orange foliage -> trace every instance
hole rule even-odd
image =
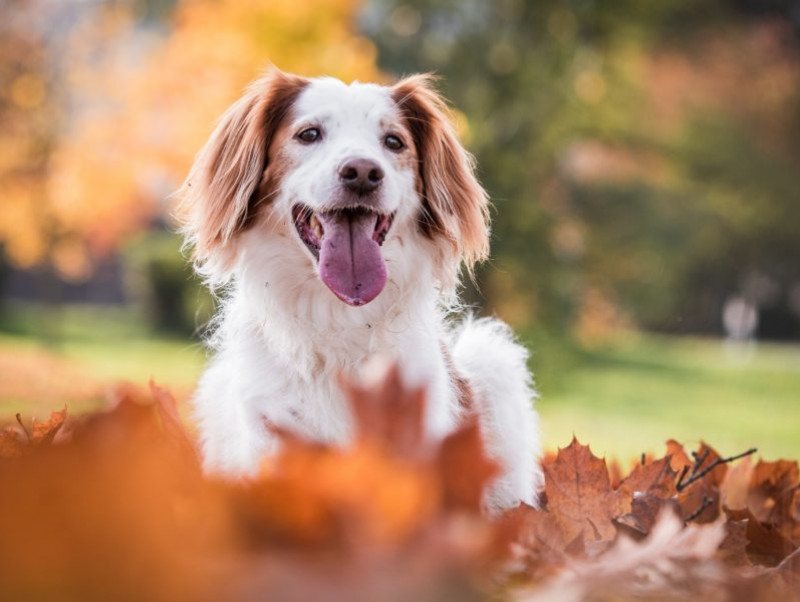
[[[152,386],[149,395],[129,386],[118,391],[115,409],[68,420],[62,411],[45,423],[0,430],[0,581],[7,599],[288,600],[487,600],[505,596],[527,600],[793,600],[800,590],[800,487],[796,462],[752,463],[748,459],[732,468],[706,444],[690,455],[676,442],[669,442],[669,456],[643,460],[614,484],[604,463],[576,440],[544,460],[546,483],[542,509],[522,506],[492,520],[479,512],[478,501],[495,468],[484,452],[477,427],[469,424],[440,443],[425,439],[421,427],[424,393],[404,387],[395,369],[374,386],[343,383],[356,417],[356,441],[344,449],[308,442],[284,431],[281,453],[266,462],[257,478],[235,482],[203,478],[192,436],[185,431],[169,393]],[[702,512],[711,507],[720,518],[706,525]],[[734,508],[721,501],[737,499],[744,505]],[[704,500],[690,502],[695,491],[704,492]]]
[[[0,238],[14,262],[26,266],[48,258],[63,276],[82,279],[91,270],[91,258],[115,248],[126,236],[148,224],[158,213],[170,209],[166,198],[177,187],[217,117],[238,96],[244,85],[270,64],[309,75],[328,74],[347,79],[379,79],[373,46],[355,32],[356,0],[263,1],[243,3],[234,1],[186,0],[176,5],[166,36],[138,21],[124,3],[86,9],[69,31],[65,45],[56,52],[34,21],[16,20],[26,26],[0,33],[0,78],[11,83],[2,90],[11,102],[0,105],[0,123],[15,125],[0,137],[0,181],[4,189],[4,201],[0,208]],[[26,0],[12,10],[34,12],[54,10],[36,0]],[[44,75],[56,72],[62,74],[47,81]]]
[[[558,511],[553,515],[568,542],[581,537],[590,540],[599,539],[612,539],[615,532],[612,519],[626,513],[630,507],[630,496],[619,490],[612,490],[605,461],[593,456],[588,446],[582,446],[574,438],[571,445],[564,449],[560,449],[555,459],[544,464],[545,476],[545,491],[549,504]]]
[[[787,140],[785,129],[791,125],[794,94],[800,84],[800,66],[791,51],[789,26],[786,22],[765,20],[744,30],[723,30],[709,34],[679,51],[659,52],[649,59],[643,71],[653,116],[649,123],[661,133],[680,132],[679,124],[697,108],[732,111],[740,115],[765,146],[780,153]]]

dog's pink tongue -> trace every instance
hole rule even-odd
[[[387,275],[379,244],[373,238],[378,216],[371,213],[357,214],[346,212],[317,214],[325,232],[322,242],[319,259],[320,277],[325,284],[339,299],[353,306],[359,306],[370,302],[381,292],[386,283]]]

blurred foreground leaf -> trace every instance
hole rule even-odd
[[[330,447],[281,431],[281,452],[265,461],[256,479],[227,481],[203,477],[193,436],[185,429],[170,393],[151,385],[149,390],[120,386],[112,396],[113,409],[76,418],[56,411],[47,422],[7,429],[0,434],[0,599],[19,600],[382,600],[630,600],[645,596],[666,600],[699,597],[710,600],[797,599],[799,528],[797,467],[791,462],[750,464],[748,458],[732,468],[705,444],[693,454],[671,441],[665,458],[643,458],[630,472],[612,480],[606,464],[577,440],[545,460],[546,486],[540,510],[524,505],[492,519],[480,512],[482,494],[498,468],[484,451],[477,423],[470,421],[443,441],[429,440],[421,429],[425,391],[405,388],[396,368],[372,384],[342,382],[354,410],[357,437],[348,448]]]

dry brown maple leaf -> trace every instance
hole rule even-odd
[[[28,444],[28,440],[23,432],[17,428],[11,427],[5,427],[0,432],[0,458],[16,458],[22,455],[26,450]]]
[[[722,504],[727,508],[734,509],[743,509],[747,508],[747,502],[752,474],[755,467],[752,456],[747,456],[733,466],[727,473],[721,487]]]
[[[266,464],[259,478],[234,490],[233,502],[248,525],[248,538],[256,544],[314,545],[341,548],[397,545],[417,533],[431,518],[439,506],[439,493],[434,475],[430,467],[401,459],[379,446],[364,444],[343,450],[297,439]]]
[[[186,592],[203,578],[188,570],[185,563],[193,520],[180,526],[176,519],[178,507],[184,516],[195,516],[194,507],[204,505],[198,471],[187,474],[185,461],[161,430],[153,407],[122,399],[114,410],[88,415],[75,426],[71,438],[60,445],[36,445],[18,459],[0,462],[0,531],[4,536],[0,548],[0,579],[3,599],[62,599],[94,601],[120,599],[176,600],[174,586]],[[53,420],[38,426],[36,441],[49,442],[56,427],[63,423],[61,413]],[[209,513],[203,512],[196,523],[203,525],[203,536],[217,532]]]
[[[510,530],[513,535],[511,542],[513,555],[524,563],[528,577],[538,578],[550,572],[557,570],[564,561],[568,542],[564,538],[564,534],[551,513],[531,507],[524,503],[505,514],[502,520],[504,527]]]
[[[538,585],[525,600],[677,599],[770,601],[796,599],[800,586],[797,545],[800,499],[795,463],[780,462],[704,471],[719,456],[705,445],[692,457],[671,441],[669,458],[643,460],[614,490],[605,463],[576,441],[545,460],[547,509],[522,506],[491,522],[478,512],[496,467],[487,457],[475,418],[440,444],[423,440],[421,422],[425,394],[405,387],[396,371],[389,370],[378,383],[344,386],[352,398],[358,436],[350,448],[335,448],[286,434],[282,453],[267,462],[263,473],[246,484],[203,478],[191,433],[184,428],[171,395],[153,386],[149,394],[133,388],[118,389],[115,409],[73,421],[72,438],[58,445],[38,444],[61,438],[63,419],[59,414],[31,428],[35,436],[20,431],[0,431],[0,455],[24,446],[21,456],[0,461],[0,579],[3,599],[105,599],[192,600],[323,599],[352,602],[383,600],[496,600],[497,566],[504,565],[509,585]],[[716,506],[722,490],[728,500],[746,500],[712,525],[683,524],[698,495],[712,493]],[[677,503],[675,471],[682,473],[681,512],[662,512]]]
[[[44,422],[38,422],[35,418],[31,420],[30,428],[25,426],[19,413],[16,417],[18,425],[6,427],[0,431],[0,458],[15,458],[29,452],[37,447],[50,445],[62,431],[68,417],[66,406],[63,410],[51,412],[49,419]]]
[[[761,459],[755,467],[751,476],[747,498],[747,506],[755,517],[762,523],[773,525],[790,534],[795,521],[793,515],[795,496],[798,490],[798,463],[784,460],[773,462],[766,462]]]
[[[498,465],[487,456],[477,419],[473,417],[457,431],[444,439],[438,453],[438,470],[442,485],[444,508],[451,510],[459,509],[474,512],[480,511],[486,487],[498,473]]]
[[[768,566],[776,566],[798,548],[790,541],[783,536],[779,530],[770,525],[761,524],[749,510],[726,510],[729,521],[746,521],[746,535],[748,542],[746,549],[748,556],[753,564]]]
[[[750,567],[751,563],[746,550],[748,544],[747,533],[748,520],[727,520],[724,525],[725,529],[725,537],[720,545],[717,556],[729,566],[738,567]]]
[[[677,499],[684,519],[699,523],[710,523],[716,520],[720,514],[720,488],[725,478],[728,468],[726,463],[715,464],[722,459],[715,450],[702,441],[700,447],[697,452],[692,452],[692,459],[689,464],[684,464],[679,472],[676,487],[679,491]],[[668,442],[668,449],[680,456],[680,452],[674,449],[674,442]]]
[[[376,437],[360,438],[352,447],[343,449],[292,439],[251,485],[203,478],[196,454],[182,443],[186,437],[169,396],[158,390],[117,389],[117,405],[110,411],[88,415],[77,424],[70,440],[59,446],[38,446],[20,458],[0,461],[0,533],[0,579],[3,599],[65,599],[104,602],[111,599],[198,600],[322,599],[356,601],[448,598],[477,600],[470,571],[484,570],[493,541],[493,527],[476,513],[462,512],[478,506],[491,464],[484,456],[477,424],[469,424],[439,447],[432,442],[426,454],[404,457],[405,436],[395,438],[397,432],[414,432],[414,413],[392,413],[408,391],[398,388],[391,393],[378,387],[375,397],[364,396],[385,414],[375,420],[385,426],[388,418],[409,423],[371,431]],[[393,444],[378,443],[384,433]]]
[[[631,510],[631,495],[625,492],[612,490],[605,461],[594,456],[588,446],[581,445],[575,437],[569,446],[559,450],[555,460],[544,463],[545,481],[545,489],[548,503],[548,509],[564,532],[565,538],[569,541],[582,534],[585,541],[612,540],[617,532],[612,524],[613,519]]]
[[[409,387],[404,384],[398,366],[395,364],[387,367],[372,386],[344,376],[340,377],[339,382],[353,412],[357,439],[385,446],[401,457],[412,457],[428,455],[431,450],[430,442],[424,441],[423,418],[427,391],[422,387]]]
[[[614,519],[615,526],[623,533],[638,541],[650,533],[659,515],[666,511],[670,511],[679,514],[679,507],[674,498],[663,498],[653,494],[636,492],[633,496],[630,513],[624,514]]]
[[[67,419],[67,409],[65,406],[63,410],[52,412],[49,419],[45,422],[38,422],[34,419],[32,420],[31,433],[31,443],[35,445],[48,445],[52,442]]]
[[[582,602],[588,600],[719,600],[728,598],[709,596],[723,584],[726,575],[724,568],[712,557],[724,535],[721,526],[691,526],[685,528],[682,520],[672,512],[665,512],[660,515],[652,532],[647,538],[637,542],[621,535],[606,552],[595,558],[566,558],[564,569],[514,599],[524,602]]]
[[[400,458],[413,459],[425,464],[432,461],[439,479],[443,507],[448,510],[464,510],[479,512],[484,501],[484,493],[488,485],[498,472],[498,465],[488,458],[479,424],[475,416],[469,417],[459,429],[448,436],[440,444],[425,440],[423,422],[426,394],[425,388],[408,386],[404,383],[398,366],[394,364],[375,371],[369,385],[346,377],[340,377],[340,383],[353,411],[358,444],[378,445]]]
[[[677,494],[675,486],[677,472],[671,468],[671,458],[669,455],[658,460],[647,462],[646,456],[643,463],[638,463],[628,477],[622,480],[618,488],[620,492],[632,496],[631,507],[631,512],[620,516],[615,519],[615,526],[634,539],[639,539],[650,533],[659,515],[665,510],[677,511],[677,505],[674,498]]]
[[[692,460],[686,452],[683,445],[673,439],[669,439],[666,443],[667,451],[667,456],[670,457],[671,468],[678,473],[686,466],[691,466],[693,462]]]
[[[638,463],[631,474],[620,482],[618,489],[631,493],[638,492],[649,494],[661,498],[669,498],[676,495],[675,483],[677,472],[671,468],[671,457],[667,456],[658,460],[644,464]]]
[[[795,592],[797,597],[800,598],[800,547],[781,562],[781,564],[776,568],[776,572],[787,586]]]
[[[480,511],[486,486],[497,471],[496,464],[487,458],[477,420],[473,418],[438,444],[424,438],[422,425],[425,397],[424,389],[404,385],[397,367],[390,367],[370,386],[345,378],[341,379],[345,395],[353,408],[356,436],[351,448],[342,449],[305,440],[291,433],[278,431],[284,445],[276,457],[267,459],[259,479],[244,489],[236,502],[253,524],[253,531],[263,533],[267,539],[332,546],[396,545],[414,536],[431,522],[432,516],[464,509],[476,514]]]

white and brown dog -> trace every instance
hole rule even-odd
[[[486,194],[474,177],[471,157],[460,144],[445,105],[426,76],[412,76],[390,87],[358,83],[347,85],[333,78],[307,79],[273,70],[255,82],[222,117],[179,192],[188,211],[184,230],[198,269],[212,288],[227,290],[211,343],[217,352],[194,395],[206,470],[231,475],[253,474],[265,454],[274,453],[278,444],[265,421],[327,443],[345,444],[352,433],[351,415],[336,381],[340,372],[355,372],[376,354],[398,362],[409,384],[424,384],[428,391],[425,425],[429,437],[440,437],[454,429],[469,411],[477,412],[488,451],[503,469],[485,498],[486,507],[495,510],[535,501],[542,478],[538,464],[539,436],[525,349],[515,343],[508,327],[495,319],[468,320],[451,326],[444,317],[457,303],[455,294],[462,264],[469,270],[488,253],[488,204]],[[468,388],[470,404],[461,399]]]

